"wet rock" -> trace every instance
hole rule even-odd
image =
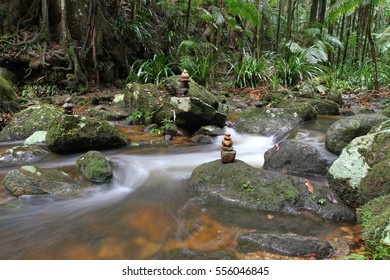
[[[177,249],[155,255],[152,259],[163,260],[235,260],[237,259],[233,253],[229,251],[225,250],[209,251],[196,250],[188,249]]]
[[[57,195],[73,195],[79,193],[86,185],[84,182],[78,181],[73,178],[65,172],[55,169],[40,168],[33,166],[24,166],[17,170],[10,170],[1,183],[8,190],[15,196],[28,195],[40,195],[44,194]]]
[[[46,137],[46,144],[50,151],[58,153],[69,153],[82,152],[92,150],[100,150],[113,148],[127,145],[127,139],[119,133],[113,125],[106,121],[98,120],[94,118],[71,115],[62,115],[54,121],[52,123],[48,129]]]
[[[294,234],[280,234],[258,233],[248,233],[238,236],[237,242],[239,251],[246,253],[260,251],[268,251],[274,253],[291,256],[298,256],[302,257],[307,256],[312,256],[318,259],[324,259],[330,257],[332,253],[332,246],[325,240],[314,237],[301,236]]]
[[[307,102],[317,111],[317,114],[322,115],[338,115],[340,114],[339,109],[339,105],[335,102],[331,100],[327,99],[312,99]]]
[[[213,125],[209,125],[207,126],[203,126],[198,129],[194,134],[194,135],[201,134],[201,135],[216,136],[223,135],[224,131],[223,132],[223,128]]]
[[[371,128],[389,119],[383,115],[377,114],[359,114],[357,115],[351,116],[337,121],[330,126],[327,131],[325,142],[326,149],[331,152],[335,154],[339,155],[345,146],[349,143],[355,138],[367,134]]]
[[[388,194],[390,194],[390,177],[389,173],[390,167],[390,131],[387,130],[358,137],[345,147],[337,160],[332,165],[329,170],[328,175],[329,185],[337,192],[344,202],[352,206],[357,207],[376,197]]]
[[[264,163],[263,168],[269,170],[275,170],[284,171],[288,173],[302,175],[313,174],[326,175],[332,162],[331,162],[321,154],[319,150],[312,146],[295,140],[285,140],[278,143],[272,148],[266,151],[264,155]]]
[[[39,146],[35,145],[30,145],[26,146],[19,146],[8,149],[2,154],[0,158],[0,162],[15,163],[23,163],[37,161],[47,156],[49,152],[45,149]]]
[[[0,74],[0,97],[1,95],[0,104],[0,113],[13,113],[19,111],[20,109],[17,98],[17,96],[11,85],[11,83],[2,76]]]
[[[47,131],[48,128],[52,121],[57,119],[63,114],[63,110],[57,107],[49,105],[38,105],[36,106],[32,106],[25,109],[14,115],[11,123],[6,126],[0,133],[0,141],[23,140],[27,138],[37,131]]]
[[[306,103],[293,105],[291,108],[262,108],[252,107],[243,111],[235,126],[236,130],[239,132],[269,136],[282,134],[290,131],[303,122],[309,120],[316,118],[317,114],[313,107]]]
[[[376,198],[363,205],[359,210],[359,221],[362,226],[362,236],[363,240],[369,243],[386,244],[384,245],[390,246],[390,194],[385,196]]]
[[[203,144],[212,144],[213,142],[213,141],[210,136],[198,134],[198,135],[193,136],[191,139],[191,141],[196,143]]]
[[[78,171],[82,173],[84,177],[90,181],[98,183],[103,183],[109,181],[113,176],[113,171],[111,163],[104,157],[104,155],[97,151],[90,151],[80,156],[77,160],[76,164]]]
[[[307,210],[316,213],[323,218],[334,220],[353,220],[355,216],[353,212],[347,207],[339,202],[338,196],[329,188],[315,182],[311,182],[312,190],[309,190],[307,183],[304,179],[292,176],[288,176],[278,172],[271,171],[255,168],[241,161],[236,159],[234,163],[224,164],[219,160],[217,160],[200,165],[194,169],[191,176],[190,183],[197,190],[208,194],[228,203],[248,208],[260,210],[273,211],[285,213],[299,213]]]

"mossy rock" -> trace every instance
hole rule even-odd
[[[261,108],[253,107],[245,109],[241,114],[240,118],[235,125],[236,130],[239,132],[262,135],[267,136],[271,136],[285,133],[295,128],[305,121],[311,120],[316,118],[317,114],[313,107],[307,103],[303,103],[299,104],[295,104],[288,108]]]
[[[34,166],[24,166],[19,169],[9,171],[1,183],[8,190],[15,196],[28,195],[43,195],[47,194],[54,195],[73,195],[79,193],[88,185],[84,182],[76,180],[66,173],[60,170],[47,168],[41,168]]]
[[[363,240],[369,243],[386,244],[384,245],[390,246],[390,194],[385,196],[379,197],[368,202],[358,209],[360,214],[359,217],[359,221],[362,226],[362,236]]]
[[[90,181],[98,183],[103,183],[109,181],[113,176],[113,171],[111,163],[104,157],[104,155],[97,151],[89,151],[78,158],[76,162],[77,169],[82,173],[84,177]]]
[[[9,81],[7,81],[4,77],[0,75],[0,113],[13,113],[19,111],[20,109],[17,98],[17,96],[11,85]]]
[[[371,129],[369,133],[372,134],[372,133],[376,133],[382,131],[390,131],[390,120],[386,120],[388,121],[385,121],[375,126]]]
[[[337,121],[330,126],[327,131],[325,142],[326,149],[332,153],[339,155],[344,148],[355,138],[366,134],[375,126],[389,119],[381,114],[360,114],[341,119]]]
[[[382,114],[387,117],[390,118],[390,107],[386,107],[388,108],[383,109],[381,113]]]
[[[115,126],[104,120],[99,120],[94,118],[71,115],[62,115],[62,116],[53,121],[48,129],[46,137],[46,144],[50,151],[58,153],[68,153],[83,152],[93,150],[101,150],[119,147],[127,145],[127,139],[118,132]]]
[[[204,87],[198,84],[190,78],[189,88],[190,86],[187,96],[197,98],[216,109],[218,109],[218,99],[209,91]],[[171,76],[167,78],[163,79],[159,87],[167,92],[173,96],[179,96],[179,84],[178,80],[180,77],[180,75],[174,75],[176,76]]]
[[[15,163],[23,163],[35,161],[39,160],[47,156],[49,153],[47,150],[37,145],[29,145],[27,146],[17,146],[6,150],[0,157],[0,162]]]
[[[37,131],[46,131],[52,122],[52,121],[57,119],[63,114],[63,110],[57,107],[49,105],[35,105],[27,108],[14,115],[10,124],[7,125],[0,133],[0,141],[23,140],[27,138]]]
[[[270,171],[261,169],[257,169],[239,160],[235,160],[234,163],[224,164],[219,160],[215,160],[201,165],[195,168],[192,173],[190,182],[193,187],[200,191],[216,197],[228,203],[252,209],[281,212],[286,213],[298,213],[303,210],[308,210],[314,212],[327,219],[336,220],[350,220],[354,219],[354,215],[350,209],[343,205],[338,203],[332,203],[329,198],[334,195],[330,189],[312,181],[314,192],[310,192],[305,184],[305,181],[301,178],[285,175],[278,172]]]

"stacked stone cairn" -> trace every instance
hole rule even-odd
[[[231,135],[229,132],[225,132],[224,135],[224,139],[222,140],[221,153],[221,159],[222,163],[233,163],[235,159],[236,155],[236,151],[233,148],[233,142],[231,139]]]

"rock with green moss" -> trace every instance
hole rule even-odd
[[[376,197],[390,193],[389,177],[390,163],[390,131],[382,131],[376,133],[370,134],[355,138],[352,142],[345,147],[337,160],[332,165],[329,170],[328,175],[329,184],[339,195],[346,204],[357,207]]]
[[[390,118],[390,106],[388,107],[384,109],[383,109],[381,113],[385,116],[389,118]]]
[[[359,221],[362,226],[362,236],[363,240],[369,243],[373,243],[382,244],[390,246],[390,195],[386,195],[372,200],[362,206],[359,210]]]
[[[11,85],[9,81],[8,81],[2,76],[0,76],[0,113],[13,113],[19,111],[19,106],[17,98],[17,96]]]
[[[87,109],[83,114],[83,115],[103,120],[114,121],[122,120],[126,119],[127,116],[128,118],[129,113],[122,108],[118,106],[114,106],[98,105],[98,106]]]
[[[101,150],[119,147],[127,145],[127,139],[118,132],[115,126],[106,121],[88,117],[82,117],[74,115],[62,115],[62,116],[53,121],[48,129],[46,137],[46,143],[49,150],[58,153],[70,153],[83,152],[91,150]]]
[[[23,140],[27,138],[37,131],[47,131],[48,128],[52,121],[57,119],[63,114],[63,110],[57,107],[49,105],[35,105],[37,106],[32,106],[19,112],[13,116],[11,123],[6,126],[0,133],[0,141]]]
[[[287,108],[262,108],[252,107],[243,111],[235,126],[236,130],[239,132],[269,136],[282,134],[290,131],[298,126],[305,121],[311,120],[316,118],[317,114],[313,107],[307,103],[302,103],[300,104],[295,104]]]
[[[345,147],[355,138],[367,134],[371,129],[371,128],[389,119],[381,114],[359,114],[353,116],[347,117],[339,120],[334,123],[328,128],[325,140],[325,145],[327,150],[334,154],[339,155],[343,149]]]
[[[190,87],[187,96],[197,98],[209,105],[215,109],[218,109],[218,104],[219,106],[218,100],[213,94],[204,87],[198,84],[191,79],[189,85]],[[159,87],[167,92],[172,96],[179,96],[179,84],[178,79],[181,77],[178,75],[163,79]]]
[[[388,121],[385,121],[375,126],[371,129],[369,133],[371,134],[372,133],[376,133],[382,131],[390,131],[390,120],[386,120]]]
[[[43,168],[32,166],[24,166],[19,169],[9,171],[1,183],[9,191],[15,196],[28,195],[42,195],[46,194],[53,195],[73,195],[82,191],[87,185],[85,182],[76,180],[66,173],[60,170],[55,169]]]
[[[330,189],[312,181],[313,193],[307,188],[307,183],[304,179],[292,176],[288,176],[277,172],[260,169],[255,168],[239,160],[235,160],[235,163],[223,164],[220,159],[200,165],[195,168],[192,173],[190,182],[193,187],[200,191],[216,197],[228,203],[252,209],[290,213],[297,213],[308,210],[313,212],[324,218],[332,220],[350,220],[354,219],[354,213],[347,207],[337,201],[337,196]]]
[[[317,112],[320,115],[338,115],[340,114],[339,109],[339,107],[337,103],[331,100],[327,99],[312,99],[308,100],[308,103],[313,106],[313,107]]]
[[[82,173],[84,177],[90,181],[98,183],[103,183],[109,181],[113,176],[113,171],[111,163],[105,158],[103,154],[97,151],[90,151],[78,157],[76,164],[78,170]]]

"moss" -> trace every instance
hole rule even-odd
[[[390,131],[384,131],[373,134],[373,141],[372,143],[367,150],[366,155],[367,162],[372,166],[382,161],[386,160],[390,160]]]
[[[10,83],[2,76],[0,76],[0,113],[12,113],[20,110],[19,105],[17,101],[17,96],[15,92],[12,88]]]
[[[113,174],[112,167],[110,163],[100,152],[96,151],[89,151],[78,158],[77,162],[77,169],[84,175],[86,179],[91,180],[89,181],[100,183],[105,182],[112,178]]]
[[[390,160],[386,160],[379,163],[375,165],[371,168],[367,174],[361,181],[359,187],[359,197],[362,204],[374,198],[385,195],[390,194]]]
[[[381,113],[385,116],[390,118],[390,107],[386,107],[388,108],[383,109]]]

